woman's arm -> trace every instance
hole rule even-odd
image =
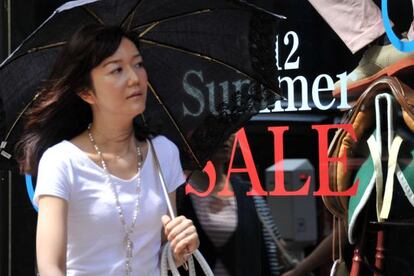
[[[162,222],[164,226],[164,232],[163,236],[170,242],[173,253],[177,266],[181,265],[185,261],[187,260],[189,255],[197,249],[199,245],[199,241],[196,229],[194,226],[192,221],[183,216],[179,216],[172,220],[169,216],[165,215],[162,218]],[[176,191],[169,194],[172,205],[174,212],[176,212]]]
[[[306,275],[315,269],[322,265],[331,261],[332,257],[332,240],[333,236],[331,232],[331,234],[324,238],[320,244],[312,251],[312,253],[299,263],[296,267],[289,271],[283,274],[282,276],[299,276]]]
[[[66,275],[66,259],[67,237],[67,202],[63,199],[57,197],[44,195],[46,196],[40,196],[38,201],[39,209],[37,226],[36,247],[38,269],[41,276],[61,276]]]

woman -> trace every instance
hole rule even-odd
[[[234,192],[234,196],[222,196],[217,193],[224,188],[226,180],[226,169],[234,142],[235,135],[233,135],[215,151],[211,159],[217,176],[214,188],[211,194],[205,197],[201,197],[194,194],[185,195],[185,190],[180,188],[177,192],[178,213],[192,219],[198,231],[201,243],[200,250],[216,276],[238,275],[279,275],[280,268],[277,262],[276,246],[265,238],[268,233],[264,231],[258,216],[255,198],[245,195],[251,188],[250,184],[236,177],[230,179],[229,189]],[[192,186],[199,191],[206,191],[209,185],[209,177],[205,174],[196,170],[192,175],[190,181]]]
[[[176,264],[180,266],[199,245],[198,237],[192,222],[184,217],[179,217],[172,220],[166,215],[167,209],[156,175],[152,154],[148,139],[152,139],[173,203],[175,198],[175,190],[184,180],[176,146],[163,136],[150,137],[145,128],[134,123],[134,119],[145,110],[147,87],[147,76],[135,36],[124,32],[118,27],[88,25],[77,31],[71,38],[60,54],[49,79],[27,116],[24,134],[17,148],[22,172],[37,174],[37,185],[34,200],[39,207],[37,231],[37,261],[40,275],[159,275],[159,256],[162,240],[169,240]]]

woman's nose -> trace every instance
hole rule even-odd
[[[129,75],[129,85],[134,85],[138,83],[139,83],[139,77],[138,72],[135,71],[133,67],[130,67],[128,71]]]

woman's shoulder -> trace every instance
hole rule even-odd
[[[41,158],[41,161],[47,160],[49,162],[64,162],[68,161],[71,157],[74,150],[74,145],[72,145],[69,141],[65,140],[62,141],[48,148],[43,154]]]
[[[38,173],[43,172],[60,171],[64,171],[71,167],[73,156],[71,152],[73,151],[72,145],[68,141],[64,140],[48,148],[42,155],[40,159],[39,164]]]
[[[166,149],[179,151],[176,145],[170,139],[165,136],[161,135],[157,135],[151,139],[156,149]]]
[[[50,147],[46,150],[44,154],[53,155],[59,155],[70,150],[71,143],[69,141],[65,140],[62,141]]]
[[[251,188],[251,184],[250,182],[243,179],[239,176],[235,175],[237,176],[231,176],[231,182],[233,185],[234,186],[240,187],[245,190],[249,190]]]

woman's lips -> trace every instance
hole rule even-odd
[[[135,92],[133,93],[126,98],[128,99],[142,96],[143,94],[140,92]]]

